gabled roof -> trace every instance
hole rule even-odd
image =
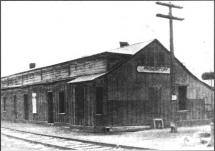
[[[160,44],[169,55],[170,53],[167,48],[166,48],[161,44],[159,40],[155,39],[154,40],[150,40],[145,42],[137,43],[132,45],[124,46],[126,47],[110,50],[110,52],[126,53],[127,51],[127,54],[132,54],[132,57],[125,61],[120,64],[108,72],[106,73],[108,74],[117,69],[123,64],[127,62],[131,59],[141,51],[145,51],[143,50],[149,45],[154,42],[158,42],[158,44]],[[202,81],[189,71],[179,60],[175,57],[176,62],[180,64],[183,69],[196,80],[198,81],[207,87],[212,90],[213,90],[215,89],[204,82]],[[100,78],[99,76],[98,78]]]
[[[185,66],[175,57],[176,62],[180,64],[178,65],[182,65],[180,66],[190,75],[196,80],[198,81],[210,89],[214,90],[215,89],[204,82],[202,81],[187,69],[186,66]],[[170,54],[170,53],[167,48],[165,48],[156,38],[156,40],[164,49],[165,50]]]
[[[150,43],[154,41],[155,40],[150,40],[148,41],[137,43],[130,45],[122,47],[116,49],[108,50],[107,52],[117,53],[126,54],[134,55],[135,54],[143,48],[150,44]]]
[[[102,52],[100,53],[99,53],[92,55],[79,58],[63,62],[47,66],[36,68],[31,69],[21,72],[6,76],[2,77],[1,78],[1,79],[14,76],[20,74],[28,73],[43,69],[45,69],[51,67],[58,66],[70,63],[75,63],[77,61],[81,61],[95,59],[103,58],[112,56],[113,55],[117,55],[127,57],[131,55],[124,53],[126,54],[122,53],[106,52]]]
[[[106,75],[119,68],[120,66],[128,61],[136,55],[141,51],[145,51],[143,50],[149,45],[154,42],[158,42],[164,49],[166,52],[170,53],[167,48],[166,48],[156,39],[152,40],[151,40],[143,42],[137,43],[130,45],[122,47],[115,49],[110,50],[97,54],[80,58],[68,61],[61,63],[56,64],[49,66],[38,68],[23,72],[11,75],[11,76],[19,74],[33,71],[50,67],[55,66],[61,65],[74,62],[76,61],[80,61],[90,59],[95,59],[101,57],[107,57],[113,55],[122,55],[126,57],[125,61],[121,62],[119,62],[121,63],[114,66],[114,67],[107,72],[103,74],[103,73],[97,77],[98,76],[93,77],[93,78],[93,80],[99,78],[100,78]],[[180,64],[185,71],[195,79],[207,87],[211,89],[214,89],[199,79],[188,70],[175,56],[176,61]],[[76,80],[75,79],[79,77],[76,77],[74,80],[73,82],[81,80],[80,79],[80,78]],[[86,81],[86,77],[84,77],[85,79]],[[88,79],[89,80],[89,77],[87,77]],[[92,77],[90,77],[91,80],[92,78]],[[11,77],[10,76],[6,76],[9,77]]]
[[[92,55],[79,58],[71,60],[64,62],[51,65],[37,68],[31,69],[21,72],[6,76],[0,78],[12,77],[10,76],[12,76],[29,72],[32,72],[38,70],[47,68],[56,66],[61,65],[78,61],[86,60],[91,59],[96,59],[102,57],[108,57],[112,55],[119,55],[127,57],[130,56],[134,55],[137,52],[146,46],[154,40],[150,40],[148,41],[137,43],[130,45],[113,49],[103,52]]]

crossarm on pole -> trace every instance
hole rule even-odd
[[[182,9],[183,7],[171,4],[159,2],[156,2],[156,4],[165,6],[170,7],[179,8],[177,9]]]
[[[180,18],[168,15],[158,14],[156,14],[157,17],[168,18],[168,19],[179,20],[181,21],[185,19],[184,18]]]

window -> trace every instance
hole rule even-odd
[[[65,95],[63,91],[61,92],[59,92],[59,113],[65,113]]]
[[[179,86],[178,88],[178,92],[179,106],[179,110],[186,110],[187,109],[186,105],[187,107],[186,101],[187,87],[185,86]]]
[[[33,114],[37,113],[37,106],[36,97],[36,93],[32,93],[32,112]]]
[[[103,88],[101,87],[97,87],[96,90],[96,114],[102,114],[103,112]]]
[[[6,97],[3,97],[3,111],[6,111]]]

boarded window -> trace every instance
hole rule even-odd
[[[33,114],[37,113],[37,106],[36,97],[36,93],[32,93],[32,112]]]
[[[3,111],[6,111],[6,97],[3,97]]]
[[[65,113],[65,95],[63,91],[61,92],[59,92],[59,113]]]
[[[101,87],[97,87],[96,90],[96,114],[102,114],[103,112],[103,88]]]
[[[178,95],[179,103],[179,110],[186,110],[187,108],[186,99],[187,87],[185,86],[179,86],[178,89],[178,93],[179,97]]]

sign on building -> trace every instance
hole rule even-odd
[[[137,70],[138,72],[153,73],[159,73],[170,74],[170,68],[168,67],[160,67],[146,66],[137,66]]]

